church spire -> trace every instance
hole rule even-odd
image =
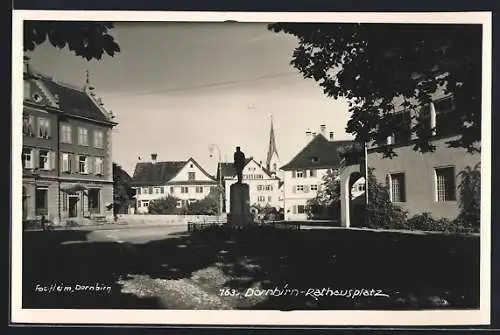
[[[271,122],[270,135],[268,151],[266,163],[267,170],[271,170],[271,162],[274,155],[279,159],[279,155],[278,154],[276,145],[275,138],[273,123],[273,118],[271,114]]]

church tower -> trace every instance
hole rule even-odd
[[[274,129],[273,124],[273,119],[271,115],[271,122],[270,135],[269,144],[266,163],[266,167],[273,175],[278,176],[279,176],[280,161],[276,146]]]

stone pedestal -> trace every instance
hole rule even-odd
[[[249,189],[249,185],[244,183],[240,184],[236,183],[230,186],[230,213],[228,213],[228,224],[236,226],[244,226],[250,224],[253,220],[250,211]]]

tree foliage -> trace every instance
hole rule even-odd
[[[168,196],[153,200],[149,202],[148,211],[149,214],[179,214],[180,209],[176,207],[179,199],[173,196],[169,195]]]
[[[109,30],[113,28],[113,23],[109,22],[85,21],[47,21],[38,20],[34,21],[24,21],[24,51],[32,51],[39,45],[48,40],[52,46],[61,49],[66,47],[77,56],[83,57],[88,60],[95,59],[100,60],[105,52],[108,56],[112,56],[121,51],[113,36],[109,35]]]
[[[189,204],[187,213],[195,215],[218,215],[219,197],[218,199],[219,193],[216,189],[212,189],[208,195],[203,199]]]
[[[355,135],[360,142],[367,142],[380,146],[386,155],[394,155],[393,147],[386,145],[386,140],[397,126],[389,115],[398,107],[395,101],[401,101],[400,107],[411,112],[411,118],[415,120],[412,130],[418,138],[412,149],[423,152],[432,151],[436,148],[432,143],[432,131],[419,116],[420,107],[431,101],[431,95],[439,89],[446,94],[452,94],[458,107],[457,113],[461,126],[457,129],[459,137],[448,142],[449,146],[466,148],[471,152],[478,151],[481,133],[481,82],[482,34],[480,25],[442,24],[372,24],[344,23],[340,24],[276,23],[268,26],[269,30],[294,35],[299,41],[293,53],[291,63],[306,78],[313,78],[329,97],[348,99],[351,116],[346,128],[347,132]]]
[[[475,229],[480,227],[480,214],[481,206],[480,202],[481,198],[481,185],[480,162],[477,165],[472,168],[469,166],[459,173],[459,177],[461,177],[461,181],[458,188],[459,190],[459,204],[460,212],[456,220]]]
[[[113,163],[113,202],[114,206],[113,206],[115,213],[120,212],[122,208],[126,207],[128,205],[135,195],[135,190],[131,186],[131,179],[129,175],[122,169],[120,165]]]
[[[340,206],[340,182],[338,170],[329,169],[322,179],[322,182],[315,197],[307,201],[306,206],[306,212],[309,218],[332,218],[337,214],[339,214]]]

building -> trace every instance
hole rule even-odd
[[[337,169],[341,166],[342,160],[339,150],[344,147],[352,145],[353,141],[347,140],[335,141],[333,135],[331,131],[327,140],[326,136],[326,126],[321,124],[320,131],[318,134],[307,131],[308,142],[302,150],[287,164],[281,167],[284,172],[284,200],[285,220],[307,220],[306,206],[308,200],[316,197],[317,193],[321,186],[324,177],[328,170],[333,169]]]
[[[280,179],[270,171],[260,162],[255,161],[252,156],[246,159],[246,161],[243,170],[243,182],[249,185],[249,192],[250,206],[261,207],[271,206],[277,209],[281,208],[280,197]],[[234,163],[221,163],[216,176],[219,178],[219,174],[222,170],[222,180],[225,192],[225,212],[229,213],[231,209],[230,206],[230,186],[237,182],[236,173],[234,167]]]
[[[178,198],[178,207],[187,207],[190,203],[201,200],[207,196],[213,188],[217,187],[217,181],[208,173],[192,158],[185,161],[157,161],[157,154],[151,154],[151,162],[140,162],[136,164],[132,180],[133,187],[136,191],[136,213],[148,213],[148,208],[150,201],[171,196]]]
[[[112,129],[116,124],[111,113],[105,110],[101,101],[95,97],[94,89],[89,84],[88,72],[85,87],[82,88],[59,82],[30,68],[29,59],[25,57],[24,76],[23,124],[23,147],[22,154],[23,176],[22,186],[23,194],[22,208],[23,220],[39,219],[43,216],[54,224],[63,224],[69,220],[102,217],[112,217],[113,190],[112,167]]]
[[[461,182],[461,172],[468,167],[473,168],[480,163],[480,153],[468,153],[465,149],[448,147],[445,143],[456,138],[460,120],[455,113],[457,109],[452,96],[446,95],[441,91],[437,91],[434,95],[431,103],[421,107],[420,113],[426,118],[430,129],[434,129],[432,144],[436,146],[435,152],[422,153],[414,151],[412,147],[416,140],[416,135],[410,130],[416,121],[410,117],[410,112],[400,108],[394,113],[394,118],[398,120],[399,124],[392,136],[387,139],[387,144],[394,146],[397,156],[393,158],[383,158],[381,153],[376,152],[376,146],[368,147],[368,166],[374,169],[374,174],[379,182],[385,183],[388,187],[391,200],[395,203],[407,209],[410,216],[428,211],[435,217],[453,219],[459,214],[458,193],[458,186]]]
[[[271,122],[269,142],[267,157],[266,162],[266,168],[272,175],[282,179],[281,166],[280,158],[279,157],[275,140],[275,135],[272,116],[271,118]]]

